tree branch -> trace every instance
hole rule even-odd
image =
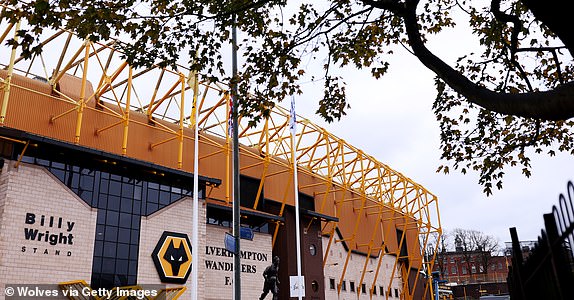
[[[501,22],[506,23],[510,22],[514,24],[512,29],[510,49],[511,49],[511,58],[513,62],[515,59],[515,54],[518,47],[518,35],[522,28],[522,21],[515,15],[510,15],[503,13],[500,9],[500,0],[491,0],[491,11],[497,20]]]
[[[522,3],[531,11],[537,20],[541,22],[555,34],[564,44],[572,56],[574,56],[574,29],[574,18],[572,18],[572,11],[570,5],[571,5],[570,1],[556,0],[548,0],[544,1],[534,0],[518,0]]]
[[[409,41],[414,53],[421,62],[454,90],[465,97],[468,101],[491,111],[509,115],[548,120],[563,120],[574,117],[574,102],[571,97],[574,93],[574,82],[566,83],[548,91],[540,91],[514,94],[495,92],[473,82],[447,64],[431,52],[423,42],[417,21],[416,8],[419,1],[407,0],[403,17],[405,27]]]
[[[398,0],[362,0],[362,2],[366,5],[372,6],[381,9],[389,11],[398,15],[400,15],[403,13],[404,7]]]

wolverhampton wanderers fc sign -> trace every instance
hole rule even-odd
[[[152,254],[152,258],[162,282],[173,283],[185,283],[192,269],[192,250],[190,242],[187,235],[185,234],[164,231]]]

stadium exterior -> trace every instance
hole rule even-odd
[[[232,299],[233,256],[225,250],[224,240],[232,224],[231,139],[228,134],[230,99],[227,87],[219,83],[199,82],[199,91],[193,92],[194,75],[182,66],[178,70],[161,68],[132,69],[110,45],[80,41],[64,30],[45,37],[44,53],[30,60],[20,59],[19,52],[5,46],[5,40],[13,37],[17,24],[1,24],[0,73],[0,145],[2,169],[0,175],[0,299],[5,299],[1,289],[8,284],[55,284],[83,279],[94,289],[102,287],[155,284],[188,287],[182,297],[188,297],[192,272],[198,272],[200,299]],[[292,144],[289,128],[289,111],[275,106],[270,117],[250,128],[245,120],[239,121],[241,209],[241,225],[253,229],[254,238],[241,241],[241,290],[243,299],[258,299],[263,287],[263,272],[275,255],[280,257],[280,299],[289,299],[289,276],[296,275],[293,155],[297,158],[301,237],[302,269],[306,284],[305,299],[425,299],[431,296],[432,288],[424,274],[432,268],[432,259],[425,260],[422,249],[428,248],[429,235],[441,233],[437,198],[422,186],[365,153],[305,119],[298,117],[296,134]],[[193,156],[197,149],[199,155],[199,249],[186,248],[192,235]],[[194,148],[194,127],[199,129],[198,149]],[[166,263],[165,257],[177,255],[180,263]],[[198,109],[199,118],[194,118],[194,106]]]

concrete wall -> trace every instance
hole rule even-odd
[[[229,267],[233,265],[233,257],[221,249],[225,249],[224,240],[225,233],[229,232],[229,228],[207,225],[208,241],[201,258],[205,266],[209,266],[205,271],[205,282],[204,289],[206,293],[204,299],[208,300],[223,299],[233,299],[233,290],[232,281],[234,277],[234,273]],[[242,239],[240,242],[240,246],[243,253],[241,261],[242,266],[241,279],[241,295],[242,299],[258,299],[262,292],[263,288],[264,279],[262,275],[266,267],[272,264],[271,234],[268,234],[255,232],[253,241]],[[271,292],[266,299],[271,299]]]
[[[89,282],[91,275],[96,219],[97,210],[92,209],[46,170],[42,167],[25,164],[20,164],[19,168],[14,168],[14,162],[7,161],[0,175],[0,299],[4,298],[4,284],[54,284],[66,281],[82,279]],[[26,236],[26,229],[28,233],[28,240]]]
[[[138,269],[138,284],[142,285],[151,284],[162,284],[159,276],[152,259],[152,253],[164,231],[176,232],[188,235],[190,242],[192,237],[192,198],[185,198],[147,217],[142,217],[141,221],[139,254]],[[206,234],[205,221],[205,206],[204,201],[200,201],[199,210],[199,251],[205,247]],[[205,278],[201,275],[205,273],[204,267],[201,263],[196,264],[196,254],[198,250],[192,248],[192,272],[199,271],[198,276],[198,285],[203,286]],[[185,284],[188,289],[181,297],[190,297],[191,283],[192,274],[191,273]],[[202,300],[203,289],[199,289],[198,296]],[[181,284],[167,284],[168,287],[175,286],[181,286]]]
[[[383,255],[376,282],[374,276],[380,259],[354,253],[351,253],[346,269],[344,278],[346,290],[342,290],[338,293],[337,289],[348,253],[341,242],[335,242],[335,237],[327,254],[325,251],[322,255],[327,256],[326,264],[324,269],[325,279],[325,299],[338,299],[342,300],[357,299],[400,299],[395,297],[395,289],[397,289],[399,297],[402,289],[402,282],[397,269],[394,275],[392,273],[395,261],[395,256],[387,255]],[[359,292],[359,288],[361,281],[361,276],[366,262],[367,264],[364,277],[362,282],[365,284],[366,289],[365,293]],[[323,237],[323,248],[326,252],[329,237]],[[375,291],[371,298],[370,291],[373,284],[375,280]],[[330,281],[335,279],[335,288],[332,290]],[[380,287],[384,287],[385,295],[380,295]],[[356,291],[352,292],[350,286],[353,281]],[[390,288],[391,293],[388,293],[388,288]]]

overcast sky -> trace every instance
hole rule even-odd
[[[329,131],[424,186],[438,197],[442,226],[447,231],[456,228],[476,229],[495,236],[502,242],[510,241],[508,227],[517,227],[520,240],[535,240],[543,227],[542,214],[550,212],[553,205],[558,203],[558,194],[565,193],[568,180],[574,179],[574,157],[564,154],[551,158],[544,155],[532,156],[533,171],[531,178],[525,178],[518,169],[505,169],[504,190],[495,190],[494,195],[487,197],[477,183],[478,175],[471,172],[465,176],[453,170],[449,175],[439,174],[435,172],[440,163],[439,128],[431,109],[436,93],[433,84],[434,75],[420,64],[416,58],[399,48],[391,61],[390,72],[381,79],[375,80],[367,69],[359,71],[351,68],[341,71],[347,82],[348,101],[352,107],[341,121],[326,125],[315,113],[322,90],[322,83],[304,83],[305,94],[296,98],[298,114],[324,127]],[[430,48],[449,61],[453,61],[470,47],[474,47],[476,42],[458,27],[457,31],[451,31],[431,39]],[[289,103],[283,102],[283,106],[287,107]]]
[[[438,197],[442,226],[447,231],[457,228],[475,229],[498,238],[501,243],[510,241],[509,227],[517,227],[519,240],[536,240],[543,226],[542,214],[550,212],[553,205],[558,203],[559,193],[565,193],[568,180],[573,180],[574,156],[561,154],[551,158],[545,155],[531,155],[533,170],[531,178],[523,177],[520,168],[506,168],[503,190],[494,190],[494,194],[487,198],[478,182],[478,174],[470,172],[465,176],[454,170],[448,175],[434,172],[440,164],[439,127],[431,108],[436,92],[433,83],[434,74],[422,66],[418,60],[407,52],[399,49],[392,59],[390,72],[379,80],[372,78],[368,70],[354,70],[350,68],[342,71],[347,82],[348,101],[352,107],[339,123],[325,124],[315,113],[322,84],[306,83],[305,94],[297,98],[297,113],[323,126],[329,131],[424,186]],[[440,56],[452,61],[462,53],[464,46],[470,47],[476,42],[460,31],[451,31],[431,40],[430,49],[436,49]]]

